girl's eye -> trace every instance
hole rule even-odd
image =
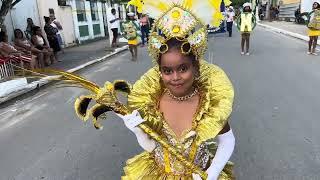
[[[173,72],[172,69],[164,68],[163,67],[162,72],[167,75],[168,75],[172,73]]]
[[[183,66],[179,67],[178,71],[179,69],[179,72],[183,73],[187,71],[188,69],[189,68],[185,65],[181,65]]]

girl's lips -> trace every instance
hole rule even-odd
[[[184,85],[182,84],[171,84],[173,87],[178,88],[182,87]]]

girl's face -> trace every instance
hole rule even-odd
[[[23,37],[23,35],[21,31],[16,31],[16,34],[18,39],[22,39]]]
[[[319,4],[316,2],[314,3],[313,4],[313,9],[314,9],[318,8]]]
[[[37,29],[36,31],[36,35],[40,35],[38,36],[42,35],[41,29]]]
[[[160,68],[162,79],[163,82],[166,88],[174,95],[179,97],[184,96],[190,94],[193,90],[193,86],[195,75],[196,70],[191,61],[190,57],[184,55],[178,50],[171,50],[161,56],[160,63]]]
[[[250,7],[246,6],[245,9],[245,11],[249,11],[250,9]]]
[[[28,17],[27,21],[28,25],[33,25],[33,23],[32,19],[29,19]]]

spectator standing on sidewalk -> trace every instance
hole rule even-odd
[[[57,35],[58,31],[58,29],[57,29],[50,24],[52,24],[52,20],[48,17],[45,16],[44,18],[46,23],[44,27],[50,47],[52,48],[55,56],[55,59],[59,61],[57,55],[57,54],[61,49],[58,39]]]
[[[314,2],[312,7],[313,11],[312,15],[311,16],[310,21],[308,25],[308,34],[310,39],[309,42],[309,48],[307,53],[310,55],[319,55],[315,52],[316,48],[318,39],[318,36],[320,36],[320,0],[318,0]]]
[[[142,35],[141,39],[142,37],[142,48],[145,44],[145,38],[147,38],[147,42],[148,42],[149,36],[149,30],[150,26],[148,25],[150,25],[148,16],[146,14],[142,14],[141,18],[140,19],[141,31]]]
[[[113,34],[112,44],[111,47],[118,47],[117,42],[118,33],[118,29],[120,24],[120,18],[117,18],[116,15],[116,11],[113,7],[111,10],[111,20],[109,21],[111,25],[110,27]]]
[[[31,40],[33,33],[33,29],[35,26],[32,19],[31,18],[27,18],[27,26],[25,31],[26,37],[27,39]]]
[[[64,42],[62,36],[62,32],[63,28],[61,24],[56,18],[54,14],[50,14],[49,16],[52,22],[51,25],[52,26],[58,30],[57,35],[58,40],[60,47],[63,53],[62,47],[63,48],[64,46]]]
[[[240,16],[237,20],[237,25],[241,33],[241,55],[250,55],[249,51],[250,43],[250,35],[254,28],[256,24],[255,16],[252,12],[251,5],[251,3],[244,3],[243,6],[243,11]],[[244,50],[244,46],[246,45],[246,50]]]
[[[230,6],[227,11],[226,16],[227,14],[227,30],[229,34],[229,37],[232,37],[232,32],[234,17],[235,15],[234,10],[232,6]]]
[[[138,32],[140,29],[138,22],[135,20],[134,13],[130,12],[127,15],[127,20],[123,22],[121,22],[121,27],[120,25],[121,30],[124,34],[124,36],[128,41],[129,49],[131,53],[132,57],[132,60],[135,61],[137,60],[137,46],[139,42],[138,40],[138,36],[139,36]]]

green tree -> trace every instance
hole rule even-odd
[[[245,3],[246,2],[250,2],[247,0],[232,0],[232,5],[235,6],[243,6],[241,5]]]
[[[5,31],[6,31],[6,27],[4,23],[5,18],[10,9],[20,2],[22,0],[1,0],[0,17],[0,28]]]
[[[121,4],[129,2],[131,0],[111,0],[111,3],[114,4]]]

